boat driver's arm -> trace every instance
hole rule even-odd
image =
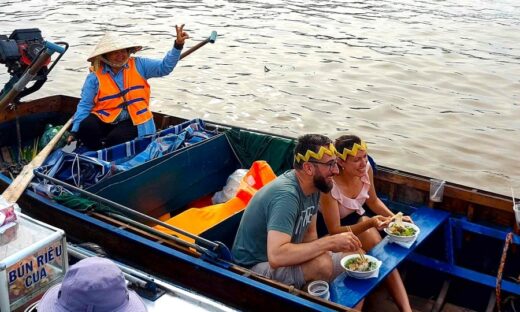
[[[181,51],[183,48],[186,39],[189,39],[189,35],[184,31],[184,23],[180,26],[176,26],[176,31],[177,35],[172,48],[167,53],[162,60],[155,59],[141,58],[142,57],[136,58],[137,69],[142,76],[146,79],[165,76],[171,73],[177,64],[180,59]]]
[[[71,135],[67,139],[67,143],[70,144],[70,142],[76,139],[75,135],[79,130],[80,125],[83,120],[90,114],[94,106],[94,99],[97,94],[99,87],[99,83],[97,78],[95,74],[91,72],[88,75],[84,83],[81,93],[81,98],[77,106],[76,112],[73,117],[73,122],[71,131]]]

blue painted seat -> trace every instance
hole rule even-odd
[[[464,279],[493,288],[497,287],[497,276],[466,267],[462,264],[457,263],[455,253],[458,246],[462,245],[462,230],[478,235],[496,239],[497,241],[504,241],[511,229],[505,229],[495,228],[471,222],[465,218],[450,218],[449,222],[445,225],[446,228],[444,232],[445,240],[445,259],[441,260],[432,258],[416,253],[412,253],[407,259],[411,261],[426,267]],[[501,282],[501,290],[507,292],[520,296],[520,284],[510,279],[503,279]],[[520,247],[520,235],[513,234],[511,243]],[[491,261],[496,261],[497,265],[500,263],[501,259],[487,258]]]
[[[343,273],[336,278],[330,285],[331,295],[331,300],[335,302],[349,307],[353,307],[363,299],[367,295],[414,250],[419,245],[436,229],[448,219],[450,215],[449,213],[439,210],[424,207],[418,209],[412,215],[414,222],[420,229],[419,237],[411,248],[406,248],[389,242],[388,237],[386,237],[368,253],[382,261],[378,278],[364,279],[357,279],[350,277]]]

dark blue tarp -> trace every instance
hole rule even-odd
[[[161,157],[181,148],[187,147],[214,136],[214,132],[206,130],[203,121],[198,118],[161,131],[153,135],[137,139],[108,148],[96,151],[88,151],[82,154],[64,152],[60,150],[54,152],[46,161],[44,165],[36,169],[39,172],[78,187],[87,188],[117,173],[129,170],[150,161]]]

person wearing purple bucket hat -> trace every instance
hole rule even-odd
[[[147,311],[146,306],[140,298],[134,291],[128,290],[124,276],[121,270],[111,261],[105,258],[91,257],[82,260],[70,267],[65,276],[62,283],[50,288],[44,295],[37,307],[37,312],[68,312],[72,311],[113,312],[138,312]]]

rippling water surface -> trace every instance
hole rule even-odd
[[[447,1],[307,1],[196,1],[128,1],[31,0],[26,1],[3,1],[0,13],[0,34],[8,35],[16,28],[40,28],[47,40],[69,42],[70,49],[52,72],[48,83],[32,97],[56,94],[78,96],[88,69],[86,59],[104,32],[108,30],[132,36],[147,48],[139,55],[160,58],[173,44],[176,24],[185,23],[191,38],[186,48],[204,39],[214,30],[220,34],[215,44],[206,46],[183,60],[170,76],[151,80],[154,110],[175,114],[188,118],[197,117],[294,136],[310,132],[320,132],[334,137],[346,133],[355,133],[366,139],[371,153],[379,164],[509,195],[511,185],[520,193],[520,78],[520,4],[516,0],[492,1],[455,0]],[[1,70],[0,83],[7,81],[6,70]]]

